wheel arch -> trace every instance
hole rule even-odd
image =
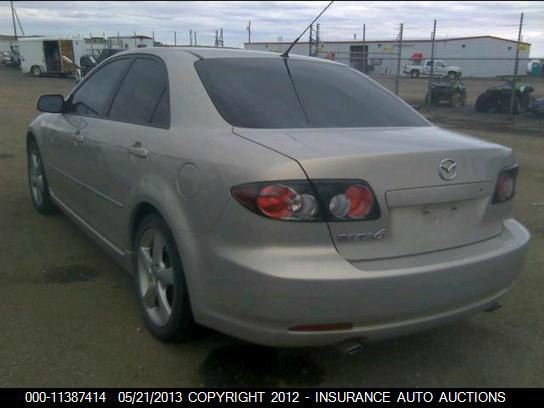
[[[31,142],[33,142],[37,144],[37,139],[33,132],[30,130],[28,130],[26,136],[26,144],[27,152]]]
[[[171,233],[175,243],[181,263],[185,273],[185,277],[189,294],[195,293],[198,282],[195,281],[195,277],[189,272],[188,260],[185,256],[181,244],[182,240],[176,232],[165,211],[161,210],[160,206],[151,199],[146,198],[142,198],[142,200],[135,205],[130,216],[129,232],[131,259],[129,263],[130,267],[128,271],[133,275],[135,274],[134,254],[135,254],[136,235],[138,231],[138,227],[143,220],[149,215],[154,214],[160,217],[166,224]],[[193,312],[198,306],[195,299],[190,296],[190,302]]]
[[[149,215],[154,213],[161,217],[166,222],[166,218],[160,211],[157,206],[148,201],[142,201],[133,208],[130,218],[129,229],[129,237],[130,241],[131,249],[134,249],[134,243],[135,237],[139,224]]]

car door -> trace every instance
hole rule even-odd
[[[80,160],[79,156],[80,151],[77,147],[77,139],[86,125],[84,121],[72,116],[58,113],[60,114],[48,114],[42,123],[43,133],[41,148],[48,180],[49,186],[54,196],[79,215],[81,215],[81,210],[80,206],[82,194],[82,187],[79,181],[75,177],[77,164]]]
[[[435,73],[436,75],[441,77],[446,75],[446,67],[444,63],[440,61],[439,61],[435,63]]]
[[[425,63],[424,69],[424,73],[427,75],[430,75],[431,71],[432,60],[427,60]]]
[[[131,65],[124,74],[116,93],[112,99],[106,118],[90,128],[86,136],[86,146],[93,151],[88,153],[93,159],[93,170],[83,175],[85,184],[91,193],[86,199],[88,222],[111,242],[121,247],[130,212],[129,205],[142,177],[153,173],[150,157],[160,143],[165,143],[170,123],[170,108],[167,70],[162,60],[151,56],[138,56],[131,61]]]
[[[124,63],[110,64],[104,66],[80,85],[74,89],[67,99],[65,110],[62,114],[51,114],[46,119],[43,145],[46,166],[51,187],[55,196],[79,216],[85,218],[85,194],[83,181],[85,173],[93,171],[85,142],[85,137],[96,121],[100,118],[107,107],[114,85],[128,62],[128,59]]]
[[[101,169],[94,164],[99,160],[96,156],[96,151],[87,140],[88,136],[93,133],[96,128],[103,119],[119,80],[128,66],[130,59],[126,58],[106,64],[85,80],[70,96],[66,104],[66,110],[63,116],[65,121],[72,126],[71,130],[66,132],[65,143],[66,147],[59,158],[63,175],[67,179],[66,183],[79,186],[79,189],[71,190],[69,201],[65,203],[84,219],[88,220],[87,202],[90,194],[89,187],[87,183],[88,177]]]

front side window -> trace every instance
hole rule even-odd
[[[232,126],[252,128],[304,128],[429,126],[428,122],[400,99],[355,70],[339,64],[279,58],[221,58],[200,60],[195,63],[196,69],[212,101],[223,118]]]
[[[127,58],[114,61],[102,67],[87,80],[75,92],[71,98],[71,103],[70,112],[81,115],[90,116],[100,116],[104,114],[110,97],[115,86],[130,60]]]
[[[139,124],[153,124],[163,127],[168,127],[170,120],[169,108],[168,79],[166,68],[162,62],[158,60],[149,58],[137,58],[125,76],[111,107],[109,114],[110,119]]]

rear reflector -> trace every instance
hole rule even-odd
[[[353,328],[353,323],[332,323],[330,324],[304,325],[296,326],[289,328],[289,331],[302,332],[312,332],[327,331],[350,330]]]

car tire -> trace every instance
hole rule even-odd
[[[134,261],[135,283],[139,306],[146,326],[155,337],[164,342],[180,342],[190,340],[193,336],[195,324],[190,304],[189,294],[182,262],[173,236],[166,222],[158,215],[153,213],[144,218],[138,227],[135,237]]]
[[[514,103],[512,113],[516,115],[520,113],[522,109],[521,108],[521,102],[519,96],[516,95],[514,98]],[[510,106],[508,106],[508,108],[507,112],[509,113],[510,109]]]
[[[41,68],[38,66],[33,66],[30,71],[32,76],[37,77],[39,77],[41,74]]]
[[[33,140],[29,142],[27,149],[27,170],[30,193],[33,205],[37,212],[41,214],[52,214],[57,212],[57,208],[50,195],[49,188],[41,156],[36,141]]]
[[[411,78],[418,78],[419,76],[419,71],[414,69],[410,73]]]
[[[439,105],[439,99],[433,92],[432,96],[431,101],[430,100],[431,105]],[[427,92],[425,96],[424,103],[424,105],[428,106],[429,104],[429,93]]]
[[[465,91],[464,88],[461,94],[461,106],[465,106],[467,97],[466,89]]]
[[[497,105],[497,98],[489,92],[484,92],[483,94],[479,95],[476,101],[475,106],[475,110],[478,112],[485,113]]]
[[[461,94],[459,93],[453,93],[450,97],[450,107],[455,108],[456,108],[460,107],[463,103],[463,99]]]

